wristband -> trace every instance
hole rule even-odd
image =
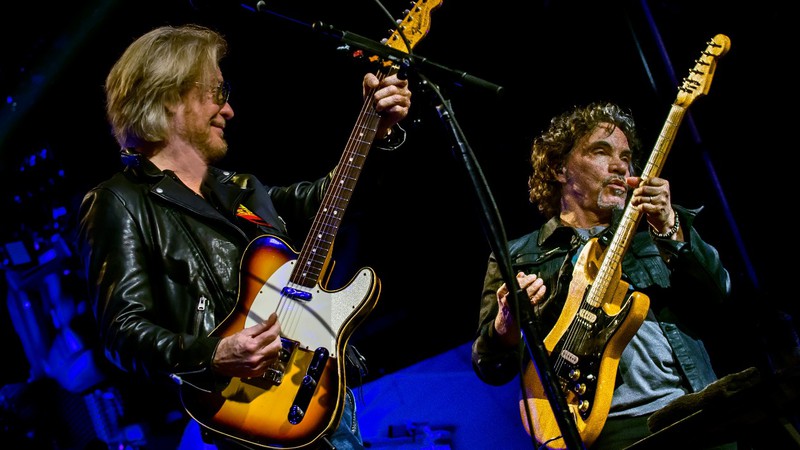
[[[680,223],[678,214],[673,211],[675,218],[675,224],[664,233],[660,233],[655,230],[651,224],[650,226],[650,232],[653,237],[664,239],[668,239],[675,235],[680,227]]]

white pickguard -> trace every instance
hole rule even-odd
[[[291,260],[282,265],[266,282],[253,301],[246,320],[245,327],[250,327],[265,320],[273,311],[277,312],[281,324],[282,336],[298,342],[300,347],[312,351],[320,347],[328,348],[331,357],[336,357],[336,342],[342,327],[370,293],[375,282],[374,273],[368,269],[363,269],[342,289],[335,291],[326,291],[317,284],[311,289],[287,283],[297,260]],[[312,294],[310,300],[300,300],[281,295],[281,291],[288,285],[295,289]]]

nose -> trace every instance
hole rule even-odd
[[[234,117],[234,112],[232,106],[226,101],[219,113],[221,115],[227,120],[228,120]]]
[[[617,157],[613,157],[609,164],[609,169],[612,173],[619,174],[627,176],[630,168],[629,162],[621,158]]]

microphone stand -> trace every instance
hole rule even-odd
[[[474,156],[447,100],[443,98],[437,86],[420,73],[420,67],[431,68],[455,80],[460,80],[477,87],[488,89],[500,95],[503,91],[502,87],[460,71],[454,70],[433,62],[425,58],[403,52],[351,32],[338,30],[329,25],[317,22],[313,28],[325,35],[374,54],[382,58],[415,70],[424,83],[433,89],[440,103],[435,107],[439,116],[452,134],[454,145],[460,152],[465,169],[469,175],[479,201],[485,214],[482,218],[482,224],[507,286],[517,286],[516,278],[512,275],[512,267],[504,229],[492,195],[477,161]],[[512,310],[519,312],[518,318],[526,345],[541,380],[565,443],[570,450],[585,449],[575,423],[549,361],[549,356],[534,320],[529,300],[522,290],[516,289],[512,301]]]
[[[433,86],[441,103],[435,107],[443,122],[451,132],[455,147],[459,150],[466,171],[468,172],[483,212],[482,223],[490,245],[507,286],[517,286],[517,281],[512,272],[512,266],[504,229],[496,204],[478,163],[473,154],[449,104]],[[549,362],[549,356],[534,320],[529,299],[522,289],[508,289],[513,295],[510,299],[511,311],[516,311],[527,349],[538,373],[562,435],[564,441],[568,449],[585,449],[556,377]],[[418,74],[429,85],[434,85],[422,75]]]
[[[400,51],[354,33],[340,30],[318,21],[311,27],[322,34],[371,53],[383,59],[399,64],[405,69],[413,67],[418,76],[434,91],[439,102],[435,109],[453,137],[454,145],[460,152],[465,169],[469,175],[482,210],[485,214],[482,218],[482,224],[507,286],[517,286],[516,278],[512,275],[512,266],[504,229],[492,195],[479,164],[474,156],[447,100],[441,94],[437,86],[420,73],[419,67],[432,69],[452,79],[501,94],[503,87],[460,71],[454,70],[423,57]],[[511,300],[512,310],[516,311],[526,346],[540,378],[565,443],[569,450],[585,449],[575,423],[549,361],[549,356],[534,320],[530,304],[526,295],[519,289],[515,289]],[[263,8],[264,2],[259,1],[257,9],[260,12],[271,12]]]

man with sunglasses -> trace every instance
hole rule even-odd
[[[227,377],[263,377],[282,354],[281,324],[274,313],[254,325],[223,337],[213,333],[235,308],[240,290],[240,263],[247,247],[255,238],[268,234],[284,240],[296,249],[305,237],[296,235],[316,213],[332,175],[283,187],[266,187],[253,175],[235,173],[212,166],[226,155],[225,127],[235,114],[228,101],[230,89],[218,65],[228,48],[223,36],[205,27],[189,25],[154,29],[133,42],[114,65],[106,78],[107,114],[126,168],[89,191],[80,207],[79,243],[103,347],[109,360],[135,380],[160,386],[175,385],[174,381],[210,387]],[[375,146],[392,150],[404,141],[404,131],[397,125],[408,113],[411,95],[407,81],[393,75],[381,80],[369,72],[363,79],[364,93],[373,88],[374,107],[381,117],[375,134]],[[363,448],[349,387],[338,430],[318,443],[340,449]],[[214,432],[216,446],[229,445]],[[154,397],[154,406],[166,400]]]

